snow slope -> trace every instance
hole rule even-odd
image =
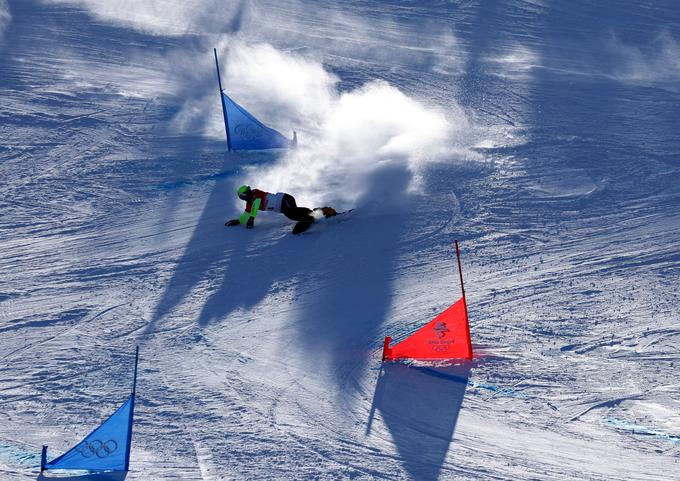
[[[142,349],[130,480],[311,479],[680,479],[680,387],[677,376],[680,323],[677,286],[680,275],[680,8],[672,1],[623,2],[511,0],[435,2],[214,2],[145,2],[89,0],[0,0],[0,480],[36,479],[41,443],[49,444],[51,456],[63,452],[124,401],[130,387],[135,343]],[[453,239],[460,239],[476,359],[466,366],[379,364],[383,336],[401,339],[459,298]],[[299,130],[301,149],[288,154],[226,153],[211,47],[218,46],[230,95],[281,131]],[[242,182],[293,193],[301,204],[359,208],[299,237],[290,236],[290,221],[264,213],[253,231],[223,227],[241,208],[233,192]]]

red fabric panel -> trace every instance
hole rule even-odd
[[[464,299],[462,298],[431,321],[403,341],[390,348],[385,349],[385,359],[400,359],[404,358],[417,359],[456,359],[461,358],[472,359],[472,349],[469,334],[469,328]]]

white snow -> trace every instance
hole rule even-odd
[[[680,385],[678,381],[680,242],[680,97],[676,86],[679,10],[669,2],[571,2],[568,6],[524,0],[449,3],[258,1],[224,6],[219,2],[135,2],[0,0],[0,480],[36,479],[41,444],[49,444],[51,457],[69,448],[123,402],[131,388],[134,345],[140,344],[140,376],[129,480],[316,479],[534,479],[680,480]],[[384,335],[399,341],[455,301],[460,295],[453,240],[460,239],[476,359],[470,364],[380,364]],[[300,150],[288,153],[226,153],[212,52],[218,46],[228,91],[247,108],[285,133],[300,131]],[[357,208],[296,238],[284,216],[263,213],[252,230],[223,227],[243,207],[234,194],[243,181],[267,190],[291,192],[301,205]]]

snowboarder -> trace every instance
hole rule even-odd
[[[226,226],[236,226],[244,223],[247,229],[254,228],[254,221],[259,211],[265,211],[280,212],[290,219],[298,222],[293,229],[293,234],[298,234],[307,230],[316,219],[315,213],[322,215],[327,218],[338,214],[332,207],[326,207],[311,209],[304,207],[298,207],[294,198],[289,194],[281,192],[274,194],[256,189],[252,189],[247,185],[243,185],[237,190],[237,194],[240,199],[246,202],[245,212],[238,218],[230,220],[225,223]]]

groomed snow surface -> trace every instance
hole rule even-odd
[[[140,372],[130,471],[126,480],[363,479],[680,480],[680,296],[680,9],[675,0],[612,1],[483,0],[440,2],[306,1],[0,0],[0,477],[1,481],[37,479],[41,444],[50,445],[50,459],[72,446],[123,402],[131,389],[134,346],[140,345]],[[460,297],[453,240],[460,239],[476,359],[468,365],[380,363],[383,336],[399,341]],[[301,148],[290,153],[226,153],[211,47],[218,47],[227,92],[256,116],[289,136],[297,129]],[[294,237],[284,216],[261,214],[253,230],[223,227],[243,206],[233,192],[244,181],[264,190],[291,192],[301,205],[357,209]]]

